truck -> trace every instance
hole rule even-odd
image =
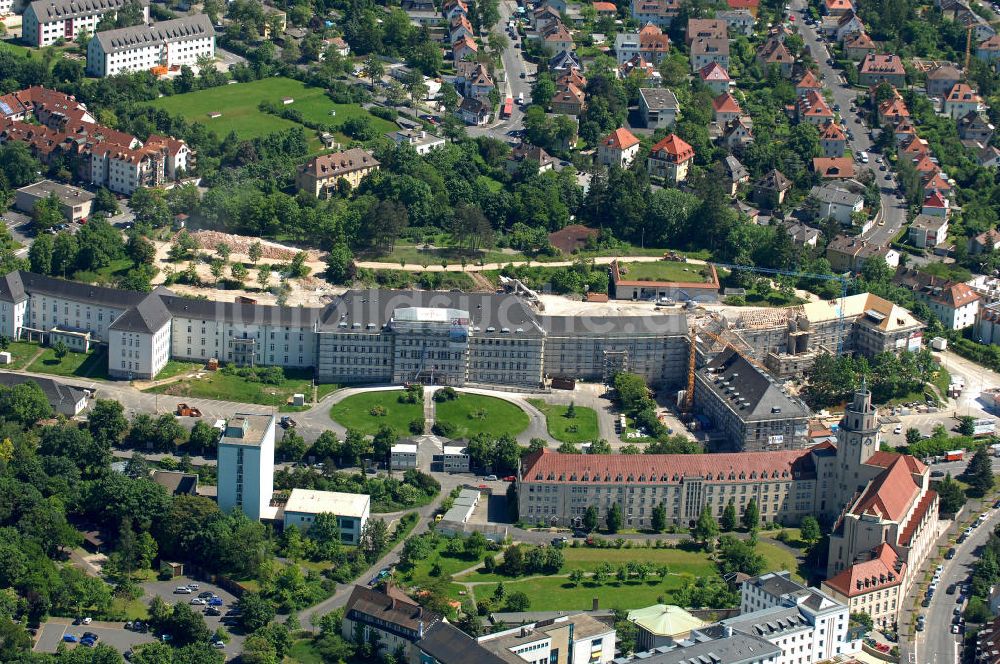
[[[933,350],[940,351],[945,351],[947,348],[947,340],[942,337],[934,337],[931,341],[930,345]]]
[[[201,413],[198,408],[189,406],[185,403],[177,403],[176,415],[183,417],[201,417]]]
[[[964,450],[953,450],[951,451],[947,451],[944,456],[944,461],[949,462],[958,461],[962,461],[964,457]]]
[[[505,100],[501,113],[501,117],[507,118],[511,117],[513,108],[513,98],[508,96]]]
[[[974,431],[973,435],[976,437],[991,435],[995,434],[996,426],[995,420],[988,418],[979,418],[974,421]]]

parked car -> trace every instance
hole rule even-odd
[[[944,558],[949,560],[954,558],[956,554],[956,549],[952,546],[946,553]]]
[[[174,594],[191,594],[192,590],[186,586],[179,586],[174,589]]]
[[[903,430],[902,424],[897,424],[895,428],[894,426],[893,433],[896,434],[901,434]]]
[[[203,606],[208,604],[208,600],[199,597],[195,597],[190,600],[189,604],[194,605],[199,605]]]
[[[204,592],[199,593],[198,597],[201,598],[205,599],[209,599],[215,596],[216,595],[212,592],[208,591],[204,591]]]
[[[193,583],[186,584],[188,588],[193,591],[199,589],[200,587],[198,583],[193,582]]]
[[[67,633],[63,635],[62,641],[70,643],[78,643],[80,638],[75,635]]]
[[[491,474],[484,477],[484,481],[497,481],[498,479],[499,478],[495,475]]]
[[[222,614],[221,610],[217,607],[209,606],[204,610],[204,615],[209,616],[221,616]]]
[[[223,600],[218,597],[213,597],[207,602],[209,606],[223,606],[224,604]]]
[[[217,640],[212,643],[213,648],[219,649],[223,649],[225,648],[225,644],[222,640]]]

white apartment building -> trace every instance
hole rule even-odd
[[[307,531],[319,514],[327,513],[336,516],[341,542],[349,544],[357,544],[360,540],[362,531],[370,516],[371,500],[369,495],[314,490],[295,488],[291,492],[282,510],[284,528],[294,526],[301,531]]]
[[[499,655],[506,661],[511,661],[511,654],[530,664],[585,662],[592,664],[608,664],[614,659],[616,644],[616,633],[614,628],[586,614],[577,614],[527,624],[477,638],[478,644],[489,652]]]
[[[200,57],[214,57],[215,41],[215,31],[208,17],[204,13],[165,21],[100,32],[93,36],[87,47],[87,74],[99,77],[111,76],[123,72],[149,71],[155,67],[194,66]]]
[[[22,38],[34,46],[39,47],[48,46],[60,40],[72,41],[82,32],[95,33],[98,24],[105,15],[116,15],[118,11],[132,0],[35,0],[25,9],[22,19]],[[149,18],[148,0],[136,0],[142,5],[143,22],[148,22]]]
[[[275,418],[271,415],[237,413],[228,423],[218,445],[218,506],[224,513],[239,507],[249,519],[274,518],[278,509],[270,507],[273,489],[275,430]]]

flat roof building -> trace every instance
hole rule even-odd
[[[221,510],[227,512],[239,507],[250,520],[276,517],[276,509],[270,507],[273,490],[275,428],[275,418],[271,415],[238,413],[227,421],[225,429],[218,445],[218,503]]]
[[[54,197],[59,201],[60,211],[67,222],[81,222],[90,216],[95,195],[83,189],[55,182],[51,180],[43,180],[16,190],[14,205],[18,210],[30,214],[39,201]]]
[[[285,528],[294,526],[303,531],[308,530],[319,514],[331,514],[336,517],[342,543],[358,544],[362,530],[367,522],[370,514],[371,502],[370,496],[365,494],[355,494],[295,488],[291,492],[283,510],[283,523]]]

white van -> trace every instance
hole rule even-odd
[[[863,164],[868,164],[869,162],[869,158],[868,153],[864,151],[860,153],[860,159]]]

